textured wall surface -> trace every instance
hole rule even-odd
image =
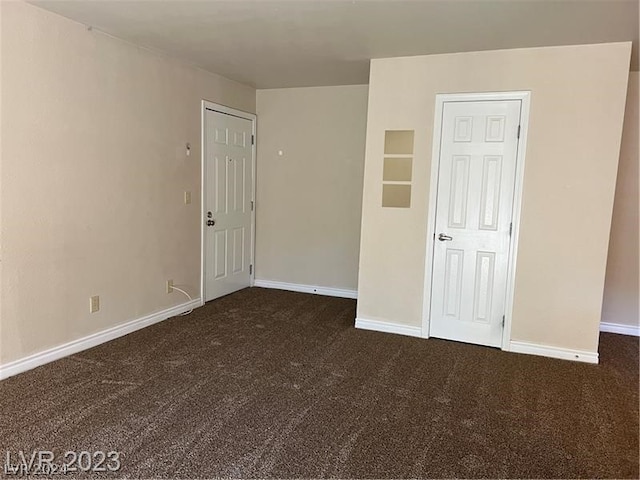
[[[638,72],[630,72],[629,83],[615,197],[611,230],[602,315],[602,321],[640,327],[639,300],[639,161],[639,134],[640,130],[639,117],[639,86],[640,76]]]
[[[201,99],[205,99],[254,113],[256,90],[181,64],[91,30],[84,26],[22,2],[1,2],[2,20],[2,226],[1,353],[2,364],[185,302],[180,293],[166,294],[165,280],[172,279],[196,298],[200,296],[200,140]],[[89,296],[100,295],[101,311],[89,315]],[[192,191],[192,204],[184,205],[184,191]],[[191,142],[191,157],[185,157],[185,143]]]
[[[531,90],[531,105],[513,313],[512,340],[590,352],[597,351],[608,244],[629,69],[630,43],[508,50],[372,60],[370,80],[359,280],[358,317],[415,326],[422,325],[425,269],[426,234],[435,98],[437,93]],[[384,131],[388,129],[411,129],[416,131],[412,203],[410,209],[385,209],[380,207]]]
[[[257,97],[258,128],[256,278],[308,285],[356,290],[357,286],[367,101],[368,86],[329,87],[258,90]]]

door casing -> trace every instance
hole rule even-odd
[[[516,100],[521,100],[520,127],[520,134],[516,158],[516,173],[514,191],[512,218],[513,229],[510,239],[505,310],[505,320],[502,339],[502,350],[508,351],[510,347],[512,316],[515,285],[515,274],[517,262],[517,255],[525,166],[525,158],[528,130],[531,91],[513,91],[511,92],[492,92],[472,93],[436,94],[431,164],[431,170],[427,224],[424,291],[423,300],[423,313],[421,335],[424,339],[429,337],[431,306],[432,276],[435,239],[435,229],[437,205],[437,190],[438,186],[443,112],[445,102],[497,101]]]
[[[205,304],[206,282],[205,270],[206,238],[206,194],[208,186],[206,184],[206,126],[205,121],[206,111],[208,110],[245,119],[252,122],[252,135],[253,137],[251,153],[251,199],[253,206],[251,213],[251,229],[250,262],[253,268],[250,274],[250,286],[254,286],[255,280],[255,222],[256,206],[255,202],[256,192],[256,131],[257,115],[204,100],[202,100],[201,107],[201,216],[200,214],[201,235],[201,304]]]

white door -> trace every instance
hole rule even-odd
[[[521,106],[521,100],[502,101],[459,101],[445,102],[443,108],[437,195],[431,302],[430,336],[490,346],[501,346],[505,311],[511,227]]]
[[[204,208],[205,212],[204,255],[204,298],[208,301],[244,288],[250,286],[252,270],[251,262],[252,242],[252,200],[253,184],[252,133],[253,125],[251,120],[206,109],[205,114],[205,156],[204,175],[205,187]]]

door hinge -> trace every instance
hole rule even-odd
[[[503,315],[502,320],[502,325],[504,328],[505,322],[505,315]]]
[[[255,143],[255,135],[252,134],[251,137],[251,144],[254,145]]]
[[[510,223],[509,232],[509,236],[513,235],[512,234],[512,231],[513,223]]]
[[[249,272],[251,276],[253,272],[253,265],[250,265],[249,268]]]
[[[254,202],[253,199],[250,203],[251,205],[251,211],[255,210],[254,209]]]
[[[518,139],[520,138],[521,130],[521,125],[518,125],[517,133],[517,137]]]

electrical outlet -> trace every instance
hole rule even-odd
[[[191,204],[192,198],[191,192],[189,191],[185,191],[184,194],[184,203],[187,205]]]
[[[173,291],[173,280],[169,279],[171,280],[167,280],[166,285],[166,292],[168,293],[172,293]]]
[[[94,313],[100,310],[100,300],[98,295],[90,297],[90,313]]]

